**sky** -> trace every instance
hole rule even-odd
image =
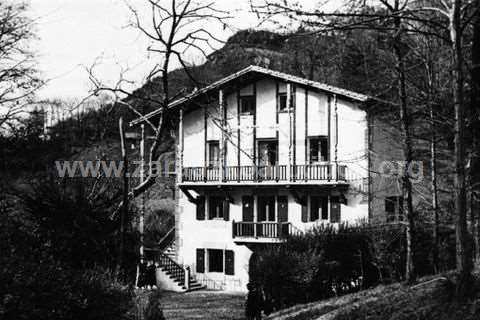
[[[118,81],[121,70],[129,69],[125,77],[132,81],[131,88],[141,85],[145,77],[158,60],[147,53],[148,39],[137,30],[127,26],[132,17],[126,2],[144,13],[148,13],[145,0],[30,0],[30,16],[36,20],[36,32],[38,39],[31,45],[36,52],[39,69],[44,79],[48,79],[48,84],[38,92],[39,98],[82,98],[87,96],[91,86],[86,69],[96,63],[95,74],[103,83],[112,85]],[[221,0],[216,2],[218,8],[229,11],[232,18],[229,22],[233,30],[219,27],[212,29],[216,36],[226,40],[233,32],[241,29],[257,27],[258,23],[255,15],[249,11],[249,0],[233,1]],[[202,57],[194,54],[188,58],[198,61]],[[316,0],[308,0],[301,2],[312,6]]]

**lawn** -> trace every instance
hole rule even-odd
[[[220,320],[231,320],[244,319],[244,308],[245,294],[237,294],[225,293],[217,291],[196,291],[188,293],[176,293],[166,292],[161,299],[164,315],[167,320],[201,319]]]

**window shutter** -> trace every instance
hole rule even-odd
[[[330,222],[332,223],[336,223],[340,222],[341,218],[341,214],[340,210],[341,206],[339,197],[332,197],[331,200],[331,217]]]
[[[196,249],[196,272],[199,273],[204,273],[205,271],[205,249]]]
[[[301,221],[304,222],[308,222],[308,202],[307,197],[303,197],[301,200],[302,209],[301,212]]]
[[[197,199],[196,204],[196,219],[199,220],[205,220],[205,197],[203,196],[201,196]]]
[[[228,275],[234,275],[234,251],[230,250],[226,250],[225,253],[225,274]]]
[[[228,199],[224,199],[223,202],[223,213],[224,219],[225,221],[229,221],[229,213],[230,203]]]

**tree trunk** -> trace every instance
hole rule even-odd
[[[472,267],[469,247],[468,242],[469,235],[467,225],[466,200],[465,165],[464,134],[464,106],[463,87],[464,83],[463,74],[461,31],[460,18],[461,20],[460,12],[461,0],[455,0],[452,5],[450,20],[450,36],[452,51],[452,71],[453,93],[453,102],[455,119],[454,132],[455,173],[454,176],[455,208],[456,240],[456,262],[458,275],[457,290],[457,296],[460,300],[465,298],[470,280]]]
[[[472,54],[471,89],[471,120],[472,118],[471,128],[473,132],[472,137],[472,151],[471,164],[472,202],[472,211],[475,223],[474,224],[475,231],[474,234],[475,252],[474,256],[477,263],[480,259],[480,212],[478,204],[478,197],[480,193],[480,156],[479,152],[480,146],[480,14],[477,14],[473,21]],[[480,0],[477,0],[475,9],[480,10]]]
[[[412,200],[412,187],[411,180],[409,176],[409,171],[413,158],[412,144],[410,130],[410,120],[408,114],[406,89],[405,66],[405,54],[402,41],[402,29],[401,18],[397,17],[394,19],[396,33],[393,39],[394,43],[394,52],[397,60],[398,90],[400,106],[400,119],[403,139],[403,143],[405,158],[405,166],[402,179],[403,185],[403,190],[406,197],[406,203],[405,212],[407,220],[406,231],[406,269],[405,276],[407,283],[413,283],[416,279],[416,274],[414,266],[414,244],[415,224]],[[399,10],[399,1],[395,0],[395,10]]]
[[[433,239],[434,243],[433,254],[433,258],[434,272],[437,273],[440,271],[439,262],[439,248],[440,244],[439,237],[439,221],[438,198],[437,175],[436,146],[436,136],[434,122],[434,114],[433,107],[434,106],[430,105],[431,134],[431,166],[432,200],[432,207],[434,218]]]
[[[124,118],[120,117],[119,122],[119,128],[121,147],[121,151],[123,164],[122,168],[123,168],[122,174],[123,182],[123,204],[121,209],[120,218],[120,239],[118,256],[117,269],[116,275],[119,275],[123,268],[124,255],[125,239],[125,221],[128,214],[129,197],[129,193],[128,166],[128,159],[126,150],[125,136],[125,132],[123,123],[123,119]]]

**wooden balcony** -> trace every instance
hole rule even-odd
[[[280,242],[285,240],[288,236],[301,234],[301,232],[289,222],[238,222],[232,221],[232,235],[235,242]]]
[[[296,165],[290,167],[290,173],[288,165],[264,166],[230,166],[224,167],[224,171],[222,175],[220,167],[184,167],[182,174],[182,182],[257,182],[268,181],[275,182],[298,181],[346,181],[346,165],[324,164],[309,164],[307,165]]]

